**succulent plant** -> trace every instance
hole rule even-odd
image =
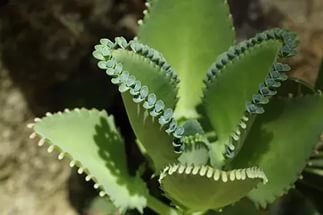
[[[69,158],[71,167],[77,165],[79,174],[86,173],[86,180],[93,180],[96,188],[100,189],[100,196],[107,196],[121,212],[134,208],[142,212],[145,207],[149,207],[159,214],[186,214],[203,213],[209,210],[218,210],[247,197],[258,205],[265,207],[290,189],[300,175],[320,138],[323,128],[323,99],[318,89],[311,89],[307,95],[294,94],[293,88],[283,86],[294,86],[296,82],[288,79],[287,72],[291,69],[288,65],[280,62],[285,58],[293,56],[296,52],[297,42],[295,34],[286,30],[274,29],[263,32],[250,39],[240,42],[235,42],[235,32],[226,0],[188,0],[184,1],[164,0],[148,0],[144,19],[138,22],[140,26],[137,37],[128,42],[122,37],[117,37],[112,41],[104,37],[95,48],[93,55],[98,61],[98,67],[111,77],[111,82],[118,87],[130,122],[137,139],[134,144],[138,145],[154,173],[153,178],[158,178],[162,192],[173,204],[167,204],[150,194],[145,182],[141,177],[140,171],[134,176],[129,173],[127,167],[124,141],[114,123],[114,118],[104,111],[80,109],[50,114],[43,118],[36,118],[34,123],[28,126],[34,130],[30,138],[40,137],[39,146],[47,144],[49,152],[58,151],[58,159]]]

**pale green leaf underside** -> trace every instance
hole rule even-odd
[[[275,60],[277,54],[281,47],[281,42],[273,40],[268,40],[256,45],[240,56],[227,64],[222,70],[221,72],[209,86],[205,93],[205,96],[203,105],[211,124],[217,133],[219,140],[219,144],[223,144],[229,137],[239,124],[246,110],[246,103],[252,99],[252,96],[258,92],[259,86],[263,82],[270,71]]]
[[[172,145],[173,137],[169,135],[161,129],[161,127],[157,121],[157,118],[152,119],[147,111],[139,104],[134,103],[130,94],[122,94],[123,101],[126,107],[127,114],[135,133],[141,144],[141,147],[144,147],[146,153],[153,162],[153,166],[156,172],[160,171],[166,166],[170,163],[173,163],[176,159],[178,155],[174,153],[174,149]]]
[[[115,127],[114,122],[112,117],[107,115],[105,111],[89,110],[82,109],[76,110],[62,114],[55,114],[44,118],[35,124],[34,129],[36,133],[48,143],[55,146],[57,151],[67,153],[67,157],[75,162],[77,166],[81,167],[87,175],[91,177],[109,197],[119,209],[123,211],[129,208],[136,208],[141,211],[146,205],[146,198],[148,191],[143,181],[137,177],[133,177],[128,174],[126,162],[125,150],[123,141]]]
[[[131,124],[136,136],[153,162],[153,165],[156,171],[160,171],[162,169],[168,164],[175,161],[177,156],[175,153],[172,145],[173,137],[160,128],[162,127],[158,122],[158,117],[153,119],[149,114],[150,110],[143,108],[142,103],[137,104],[132,100],[133,96],[128,92],[122,93],[122,98]],[[156,94],[157,99],[161,99],[165,104],[165,108],[174,108],[177,100],[176,99],[177,90],[167,77],[162,72],[159,67],[149,60],[128,51],[121,50],[113,51],[113,55],[118,62],[122,63],[123,69],[129,72],[129,74],[134,75],[136,79],[141,81],[142,85],[148,86],[149,92]]]
[[[176,110],[176,116],[190,118],[197,117],[195,107],[200,101],[202,95],[203,79],[208,68],[218,55],[223,52],[234,43],[234,31],[232,27],[232,21],[226,1],[222,0],[160,0],[151,2],[151,7],[148,8],[148,13],[145,18],[143,24],[139,29],[138,38],[139,41],[156,49],[162,53],[166,59],[176,70],[181,81],[179,85],[179,100]]]
[[[263,206],[274,201],[279,196],[286,192],[297,179],[303,168],[305,167],[306,161],[310,156],[315,145],[318,141],[323,128],[323,97],[316,95],[314,96],[307,96],[291,99],[273,99],[265,108],[265,113],[257,117],[253,127],[250,132],[242,149],[235,159],[233,160],[232,167],[237,168],[249,165],[256,165],[263,169],[267,176],[269,181],[266,185],[261,185],[255,190],[250,193],[249,197],[256,202]]]
[[[216,212],[208,214],[209,215],[237,215],[241,214],[246,215],[271,215],[266,211],[262,210],[258,210],[252,201],[251,201],[246,198],[245,198],[234,204],[233,205],[225,207],[221,212]]]
[[[172,119],[172,109],[175,108],[177,91],[176,85],[178,81],[175,71],[170,66],[159,52],[147,46],[134,41],[127,42],[124,38],[117,37],[114,43],[106,39],[100,39],[100,45],[95,46],[95,50],[92,55],[99,60],[98,65],[101,69],[106,69],[106,73],[112,77],[111,81],[118,86],[120,92],[121,92],[124,104],[133,130],[136,135],[141,151],[148,155],[153,162],[153,166],[157,172],[165,167],[169,162],[173,162],[177,157],[172,146],[173,134],[176,129],[171,131],[169,129]],[[167,128],[169,133],[165,132]]]
[[[161,188],[166,192],[166,195],[172,199],[176,204],[182,206],[184,210],[187,210],[191,212],[204,212],[210,209],[218,209],[227,205],[235,202],[244,196],[260,182],[266,182],[266,177],[262,171],[256,168],[234,170],[227,172],[221,171],[208,166],[172,165],[174,166],[166,167],[160,177]]]

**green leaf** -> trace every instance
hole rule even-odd
[[[241,214],[252,215],[271,215],[268,212],[257,209],[253,203],[253,202],[245,198],[241,200],[233,205],[225,207],[224,209],[219,212],[211,212],[206,215],[237,215]]]
[[[323,177],[323,169],[321,168],[310,168],[308,167],[303,170],[308,173],[309,173]]]
[[[226,0],[187,0],[183,1],[165,0],[156,0],[151,2],[138,34],[138,40],[154,48],[163,53],[168,62],[175,68],[181,81],[179,85],[179,101],[177,105],[176,112],[177,117],[193,118],[198,116],[195,107],[200,101],[202,94],[203,78],[209,66],[220,53],[224,52],[227,48],[233,44],[234,38],[234,30],[232,24],[232,20]]]
[[[207,115],[217,134],[220,140],[227,139],[234,130],[241,120],[246,110],[246,103],[251,100],[253,95],[257,93],[260,83],[264,82],[267,75],[271,70],[273,62],[275,61],[277,53],[281,47],[281,43],[277,41],[266,41],[256,46],[251,48],[244,54],[230,62],[221,70],[221,74],[218,75],[214,81],[208,84],[208,88],[205,93],[204,106],[207,112]]]
[[[272,202],[287,191],[297,179],[302,170],[306,166],[306,161],[310,156],[314,147],[318,141],[323,128],[323,99],[320,95],[307,96],[290,99],[282,99],[274,98],[266,107],[266,112],[258,116],[248,136],[242,149],[232,163],[232,168],[237,168],[249,165],[256,165],[263,169],[267,176],[269,181],[266,185],[261,185],[256,189],[249,193],[249,197],[263,207]]]
[[[95,197],[97,198],[92,199],[91,202],[89,202],[85,213],[87,214],[100,215],[120,215],[119,211],[118,210],[112,202],[105,198]]]
[[[107,39],[101,39],[99,44],[95,46],[95,51],[93,51],[93,56],[99,60],[98,67],[106,71],[107,74],[113,78],[111,80],[113,84],[119,85],[119,90],[121,93],[133,90],[133,96],[137,92],[144,86],[148,87],[150,93],[156,94],[158,98],[162,100],[167,107],[173,108],[177,101],[176,97],[177,93],[177,85],[178,81],[176,73],[170,66],[159,52],[147,46],[134,41],[127,42],[123,37],[116,37],[114,42]],[[137,84],[138,80],[141,84]]]
[[[130,94],[123,94],[122,96],[131,125],[136,135],[140,142],[140,145],[145,148],[146,153],[152,161],[153,168],[155,169],[155,172],[159,172],[167,165],[176,161],[178,154],[174,153],[174,149],[172,144],[174,137],[168,134],[161,129],[161,125],[158,123],[158,119],[150,117],[148,111],[139,104],[134,103]]]
[[[182,144],[184,144],[183,146],[183,150],[182,154],[178,157],[178,161],[182,164],[190,165],[194,165],[201,166],[207,164],[207,163],[209,159],[208,154],[208,150],[206,146],[208,144],[208,140],[207,139],[204,135],[204,131],[202,127],[198,121],[194,119],[191,119],[186,121],[183,125],[185,131],[181,140]]]
[[[69,112],[54,114],[38,120],[33,127],[37,135],[41,137],[39,145],[43,145],[45,141],[49,145],[48,152],[55,151],[59,152],[59,159],[66,157],[71,161],[70,165],[79,167],[78,173],[85,172],[87,175],[86,180],[94,180],[96,184],[95,187],[101,189],[100,196],[108,195],[114,204],[122,211],[129,209],[135,208],[142,212],[144,207],[146,206],[148,191],[144,183],[140,178],[130,176],[127,169],[124,143],[117,130],[112,116],[108,116],[104,111],[77,109]]]
[[[169,197],[178,205],[189,212],[204,212],[210,209],[218,209],[227,205],[235,202],[244,196],[260,182],[266,183],[267,179],[263,172],[257,168],[253,168],[234,170],[227,172],[215,169],[209,166],[180,165],[176,165],[166,167],[160,176],[159,180],[162,188],[168,197]]]
[[[168,71],[172,74],[167,74],[159,65],[155,65],[148,59],[142,58],[144,57],[137,56],[132,53],[128,51],[122,50],[115,50],[113,55],[117,61],[123,65],[123,69],[129,73],[129,75],[133,75],[136,79],[140,81],[142,85],[146,85],[151,93],[157,94],[155,95],[164,102],[167,107],[174,108],[177,101],[176,96],[177,92],[176,81],[176,76],[175,71]],[[173,77],[167,77],[170,76],[175,76]]]
[[[239,130],[239,125],[242,119],[245,114],[247,101],[251,100],[253,95],[257,93],[260,83],[264,82],[267,75],[271,70],[272,65],[281,46],[280,42],[274,41],[266,41],[254,47],[250,48],[250,50],[224,67],[221,72],[214,81],[209,84],[204,96],[204,101],[203,105],[206,110],[207,116],[217,135],[218,139],[216,143],[214,143],[211,153],[216,153],[218,161],[212,161],[218,165],[225,159],[220,153],[224,152],[225,145],[229,145],[231,135],[235,130]]]
[[[111,82],[119,86],[119,90],[122,94],[122,98],[132,127],[138,139],[142,151],[146,151],[146,155],[149,155],[153,162],[153,166],[158,173],[161,170],[168,164],[175,161],[178,155],[174,153],[174,149],[172,145],[173,139],[182,137],[178,130],[182,130],[177,125],[173,115],[173,111],[176,101],[177,90],[176,85],[178,81],[175,71],[167,63],[160,53],[153,49],[147,46],[134,41],[128,43],[125,39],[118,37],[114,43],[106,39],[101,39],[101,44],[96,46],[93,56],[99,60],[98,65],[101,69],[105,69],[107,74],[112,77]]]
[[[272,212],[268,214],[283,214],[304,215],[320,215],[319,211],[316,209],[318,209],[308,196],[305,196],[305,193],[308,192],[312,193],[312,192],[308,190],[309,191],[304,192],[304,190],[299,187],[296,187],[299,189],[293,190],[292,190],[281,198],[273,203],[270,207],[269,211]],[[322,194],[318,196],[319,198],[317,199],[319,199]]]
[[[319,190],[323,191],[323,179],[322,181],[323,173],[323,147],[322,149],[323,143],[323,132],[320,136],[318,143],[316,145],[315,149],[307,163],[307,165],[302,174],[302,180],[300,180],[300,182],[305,184],[318,190]]]
[[[323,59],[321,62],[320,68],[317,79],[315,84],[315,88],[321,90],[323,90]]]
[[[260,114],[264,112],[262,105],[268,103],[270,97],[276,93],[275,89],[281,86],[280,82],[287,79],[286,72],[290,70],[290,66],[276,62],[276,57],[287,57],[293,55],[296,45],[296,41],[293,33],[279,29],[273,29],[259,34],[253,38],[242,42],[236,46],[231,48],[225,53],[218,57],[217,61],[213,64],[208,73],[205,80],[206,88],[204,95],[204,101],[202,105],[204,108],[207,116],[216,133],[218,138],[217,142],[211,145],[210,153],[212,164],[219,167],[223,165],[225,158],[223,154],[228,146],[234,152],[235,148],[240,148],[242,143],[239,139],[244,137],[240,135],[246,127],[244,121],[249,120],[249,124],[252,124],[250,118],[256,114]]]

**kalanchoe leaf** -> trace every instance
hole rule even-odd
[[[322,132],[313,152],[309,160],[308,161],[306,166],[303,171],[302,175],[300,179],[300,183],[314,188],[323,191],[322,186],[322,182],[321,178],[323,175],[323,132]]]
[[[311,168],[319,168],[323,169],[323,159],[318,158],[316,159],[313,158],[311,159],[307,162],[307,166]]]
[[[179,158],[178,159],[179,163],[183,164],[184,165],[193,165],[198,166],[205,165],[207,164],[209,160],[208,155],[208,151],[206,146],[204,142],[201,142],[197,140],[191,140],[187,142],[182,137],[182,141],[180,146],[181,154]]]
[[[200,135],[204,134],[204,131],[201,125],[197,120],[193,119],[190,119],[186,121],[185,122],[183,125],[184,129],[185,133],[184,131],[184,136],[190,136],[200,134],[202,134]]]
[[[154,48],[162,53],[170,64],[175,68],[181,81],[179,84],[179,102],[176,109],[175,117],[194,118],[198,116],[195,107],[200,101],[202,93],[203,79],[205,72],[216,56],[222,53],[234,43],[234,31],[232,21],[227,2],[223,0],[203,0],[203,4],[198,0],[187,0],[183,1],[165,0],[160,1],[153,1],[148,8],[148,12],[143,21],[139,29],[138,36],[138,40]]]
[[[194,119],[186,120],[183,125],[180,134],[183,135],[181,139],[177,139],[177,142],[174,141],[173,144],[176,144],[181,154],[178,160],[181,164],[190,165],[206,165],[209,160],[208,155],[208,151],[207,147],[208,141],[204,134],[204,130],[198,121]]]
[[[174,152],[172,144],[173,138],[181,138],[180,132],[175,132],[178,128],[175,120],[172,116],[168,116],[169,111],[164,114],[164,108],[174,108],[176,101],[176,85],[178,81],[175,71],[167,63],[161,54],[147,46],[134,41],[128,43],[124,38],[118,37],[115,41],[114,49],[110,49],[112,54],[100,62],[100,68],[105,69],[107,74],[111,76],[111,82],[117,85],[123,99],[130,122],[138,139],[140,144],[151,158],[153,166],[157,172],[167,164],[175,161],[177,156]],[[106,42],[96,47],[95,53],[101,50]],[[161,117],[156,120],[153,119],[156,117]]]
[[[176,92],[176,85],[178,81],[174,70],[170,68],[161,54],[147,46],[142,45],[137,42],[133,41],[128,43],[132,46],[128,46],[124,38],[116,38],[115,46],[112,48],[102,45],[96,46],[95,45],[96,49],[93,53],[94,56],[104,48],[110,51],[112,56],[105,57],[102,61],[102,57],[99,57],[100,60],[99,67],[103,69],[107,69],[107,74],[113,76],[117,76],[123,71],[125,67],[129,68],[128,72],[149,87],[150,91],[157,93],[160,98],[165,102],[167,106],[173,106],[176,101],[175,96],[169,97],[173,95],[168,93],[167,94],[165,83],[161,82],[158,84],[152,84],[157,77],[161,78],[168,79]],[[130,53],[134,51],[130,48],[137,45],[143,47],[141,51],[135,52],[144,60],[152,61],[153,64],[146,63],[142,63],[135,57]],[[153,74],[145,75],[146,73],[142,71],[143,69],[147,72],[149,69],[159,71]],[[139,70],[135,69],[136,64],[141,66],[146,65],[143,67]],[[155,65],[158,67],[153,68],[153,65]],[[163,69],[166,67],[168,69]],[[106,64],[103,63],[106,61]]]
[[[174,138],[172,135],[173,131],[168,133],[163,130],[167,128],[168,124],[161,130],[161,123],[159,125],[160,119],[154,121],[151,117],[147,117],[147,110],[139,104],[132,102],[132,96],[129,94],[123,94],[123,99],[127,106],[128,107],[127,112],[132,124],[133,128],[135,128],[135,133],[139,140],[142,146],[150,157],[153,162],[152,165],[156,171],[160,171],[167,163],[175,161],[178,155],[173,151],[175,150],[171,144]],[[160,117],[164,115],[162,112]],[[171,120],[175,120],[172,117]]]
[[[234,132],[231,133],[230,138],[227,142],[224,143],[224,151],[223,149],[219,150],[219,145],[215,144],[217,143],[212,142],[207,146],[211,149],[209,154],[211,161],[212,164],[217,165],[217,164],[222,161],[219,159],[225,159],[225,168],[229,165],[232,160],[239,152],[240,151],[252,125],[256,116],[256,115],[246,112],[244,116],[242,117],[240,122],[238,126],[235,128]],[[258,114],[262,113],[263,108],[262,110],[261,108],[258,113]]]
[[[181,155],[178,159],[179,162],[184,165],[193,165],[198,166],[205,165],[207,164],[209,160],[208,151],[207,144],[208,146],[208,141],[206,137],[202,134],[201,133],[197,133],[190,135],[187,134],[186,130],[188,127],[186,122],[184,125],[185,130],[184,134],[187,136],[183,136],[180,143],[181,145],[182,154]],[[195,124],[190,124],[193,125]]]
[[[311,154],[313,149],[316,144],[323,129],[323,98],[318,95],[309,95],[301,97],[280,99],[276,98],[271,100],[269,104],[265,106],[266,110],[265,113],[257,117],[239,154],[235,157],[230,167],[237,168],[247,165],[256,165],[264,169],[269,180],[266,185],[261,185],[250,193],[249,197],[254,201],[262,206],[266,206],[268,203],[272,203],[277,197],[285,193],[297,179],[302,170],[306,166],[306,161]],[[285,157],[288,153],[288,159]]]
[[[36,120],[36,124],[32,126],[37,135],[41,138],[38,145],[42,146],[46,143],[49,152],[55,151],[59,153],[58,158],[62,160],[65,156],[70,162],[70,166],[78,166],[78,173],[82,174],[82,172],[86,173],[86,181],[93,180],[95,183],[95,188],[101,190],[100,196],[108,195],[110,199],[121,212],[135,208],[142,212],[147,203],[148,191],[143,181],[138,177],[134,177],[129,174],[126,162],[124,143],[114,124],[113,116],[108,116],[104,111],[76,109],[65,113],[49,114],[45,118]],[[64,126],[69,125],[68,129]]]
[[[267,211],[262,211],[257,208],[252,201],[251,201],[246,198],[245,198],[241,200],[240,201],[226,207],[225,207],[217,212],[212,213],[212,215],[236,215],[240,214],[253,215],[268,215]]]
[[[226,52],[219,56],[217,60],[209,70],[205,80],[206,87],[203,105],[211,124],[215,130],[218,136],[217,146],[212,147],[212,151],[220,151],[224,154],[228,154],[224,146],[232,141],[231,138],[237,139],[233,133],[240,122],[246,111],[250,114],[261,114],[265,111],[262,106],[267,103],[269,98],[277,93],[275,89],[280,86],[280,82],[287,79],[286,73],[291,67],[280,63],[276,63],[277,53],[285,46],[291,47],[296,44],[294,36],[289,32],[278,29],[272,30],[261,33],[247,41],[241,42],[238,46],[232,47]],[[224,165],[225,157],[220,158],[218,152],[213,152],[216,154],[210,156],[213,164],[219,166]],[[267,35],[274,31],[274,38]],[[287,41],[288,36],[293,39]],[[245,105],[247,100],[251,101]],[[237,53],[234,57],[232,53]],[[232,153],[226,157],[231,157]],[[231,51],[234,49],[238,51]]]
[[[315,154],[311,154],[310,161],[306,162],[317,136],[323,129],[323,100],[321,95],[311,95],[314,90],[295,81],[289,86],[278,91],[284,81],[288,79],[289,66],[278,62],[279,58],[293,56],[296,52],[297,41],[294,33],[279,29],[263,32],[248,40],[234,46],[234,29],[226,0],[187,0],[183,1],[165,0],[147,0],[144,20],[139,20],[139,36],[129,42],[124,37],[116,37],[114,41],[104,38],[94,48],[93,55],[98,61],[97,66],[106,72],[120,92],[140,150],[148,159],[149,163],[156,175],[160,174],[159,181],[164,192],[173,202],[180,213],[188,214],[203,213],[209,210],[216,210],[237,201],[248,193],[253,201],[263,206],[270,202],[290,188],[305,165],[307,173],[323,175],[323,146],[316,145]],[[79,166],[78,172],[88,174],[86,180],[94,179],[96,188],[101,188],[100,196],[108,195],[123,213],[126,209],[137,208],[141,213],[146,204],[160,214],[177,214],[177,212],[152,199],[141,179],[128,174],[123,142],[113,123],[113,119],[104,112],[80,110],[78,109],[72,112],[60,113],[36,120],[30,127],[37,131],[29,137],[42,136],[39,145],[50,144],[48,152],[59,151],[59,160],[66,156],[72,159],[70,164]],[[262,170],[258,168],[244,168],[258,165],[268,171],[271,181],[266,185],[257,186],[259,182],[267,183],[267,179]],[[264,113],[267,102],[274,111]],[[290,149],[294,150],[286,161],[284,154]],[[144,174],[145,165],[139,168],[137,175]],[[215,60],[213,64],[203,80],[207,67]],[[297,97],[292,95],[295,84],[297,89]],[[310,116],[301,113],[304,109],[310,112]],[[70,130],[59,126],[68,123]],[[166,59],[173,64],[174,68],[167,63]],[[174,69],[178,71],[181,83]],[[141,44],[139,40],[149,45]],[[165,58],[158,50],[165,54]]]
[[[163,189],[168,197],[175,203],[183,208],[184,211],[188,213],[197,212],[205,212],[210,209],[218,209],[232,203],[236,202],[245,195],[252,189],[261,182],[266,183],[267,179],[265,175],[261,170],[257,168],[239,169],[226,172],[207,166],[199,166],[175,164],[165,168],[161,174],[159,180]]]

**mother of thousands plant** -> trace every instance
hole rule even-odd
[[[141,175],[131,176],[127,169],[124,142],[114,124],[114,118],[103,111],[80,109],[49,114],[29,125],[34,131],[30,138],[40,137],[39,145],[48,144],[48,152],[57,151],[59,160],[65,157],[71,160],[70,167],[77,165],[79,174],[86,173],[86,181],[93,179],[96,188],[100,189],[100,196],[108,196],[121,212],[135,208],[142,212],[146,205],[160,214],[183,214],[203,213],[209,210],[216,210],[247,197],[260,206],[264,207],[289,190],[298,178],[319,139],[323,126],[323,98],[317,89],[306,95],[287,96],[276,91],[288,77],[289,66],[279,62],[284,58],[294,56],[297,42],[294,34],[286,30],[276,29],[265,31],[248,40],[237,43],[230,13],[226,0],[148,0],[145,18],[139,21],[140,28],[137,37],[128,43],[123,37],[118,37],[113,41],[102,38],[92,54],[98,61],[98,67],[105,71],[119,90],[139,146],[157,177],[163,192],[172,202],[171,207],[151,195]]]

